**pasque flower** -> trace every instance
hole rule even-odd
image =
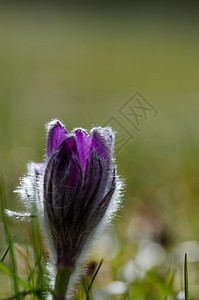
[[[61,122],[56,119],[47,124],[47,142],[45,158],[43,163],[30,163],[28,166],[28,173],[21,181],[20,193],[29,205],[36,205],[42,223],[43,233],[47,241],[52,256],[51,260],[55,260],[55,264],[64,268],[68,268],[73,271],[83,256],[87,251],[95,236],[111,218],[112,214],[116,211],[119,202],[120,182],[116,173],[116,168],[113,157],[114,133],[110,127],[94,127],[91,131],[90,136],[85,129],[80,128],[74,129],[71,133],[67,133],[66,129]]]

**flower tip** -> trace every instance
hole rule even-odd
[[[67,132],[62,122],[61,122],[57,119],[53,119],[46,125],[47,133],[47,147],[46,151],[47,153],[47,157],[50,157],[54,151],[56,151],[58,148],[66,138],[67,134]]]
[[[65,128],[64,124],[58,119],[53,119],[45,125],[47,132],[47,133],[52,129],[55,127],[57,127],[57,126],[61,128],[61,127]]]
[[[98,136],[104,140],[110,143],[111,141],[111,145],[114,141],[115,136],[115,132],[112,129],[112,127],[108,126],[106,127],[94,127],[91,129],[91,133],[93,137]]]

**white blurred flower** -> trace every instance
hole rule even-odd
[[[166,257],[166,253],[164,249],[160,244],[150,241],[144,241],[144,242],[140,244],[135,260],[135,265],[137,265],[141,270],[146,271],[156,266],[157,266],[161,265],[164,261]]]
[[[125,281],[130,282],[132,282],[136,280],[140,280],[143,279],[144,276],[144,272],[139,270],[135,265],[133,261],[131,260],[129,261],[123,266],[122,271],[122,275]]]

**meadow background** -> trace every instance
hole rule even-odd
[[[114,224],[102,237],[90,258],[95,263],[105,259],[93,287],[94,299],[123,299],[127,286],[130,299],[182,299],[179,294],[183,289],[183,266],[184,252],[188,253],[190,299],[199,299],[199,129],[199,38],[199,24],[193,7],[191,11],[185,7],[154,7],[146,3],[143,7],[134,5],[108,5],[103,3],[97,7],[82,4],[74,5],[27,4],[19,5],[13,2],[9,5],[0,3],[0,170],[3,175],[6,186],[7,204],[10,210],[25,211],[13,189],[19,184],[19,179],[26,171],[26,164],[30,161],[42,162],[45,146],[45,124],[55,117],[62,120],[68,131],[80,126],[86,128],[103,125],[113,116],[135,136],[116,153],[118,172],[125,181],[125,190],[122,205]],[[149,117],[141,122],[141,131],[137,132],[118,111],[137,90],[159,111],[156,117]],[[19,273],[25,277],[25,269],[21,250],[31,243],[31,223],[12,221],[12,230],[15,235],[15,244]],[[13,294],[12,283],[9,277],[0,272],[0,299]],[[0,257],[7,248],[2,222],[0,222]]]

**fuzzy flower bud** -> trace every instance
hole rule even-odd
[[[23,199],[28,199],[29,205],[36,205],[43,227],[43,233],[46,238],[50,248],[50,252],[54,254],[55,264],[63,266],[74,270],[83,253],[87,252],[89,244],[93,241],[95,233],[102,229],[110,219],[112,215],[116,210],[118,206],[120,189],[121,185],[116,174],[116,169],[113,158],[113,154],[114,134],[111,128],[107,127],[103,128],[99,127],[92,128],[90,136],[84,129],[80,128],[75,129],[68,134],[62,123],[57,120],[53,120],[47,126],[47,144],[44,162],[39,164],[34,163],[28,164],[28,172],[21,182],[21,186],[19,190]]]

